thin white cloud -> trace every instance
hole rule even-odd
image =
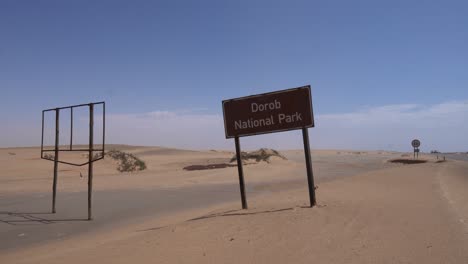
[[[361,110],[349,113],[316,115],[316,127],[310,130],[312,147],[319,148],[379,149],[408,150],[410,147],[409,142],[414,138],[420,138],[423,143],[422,149],[427,151],[433,149],[446,150],[468,150],[468,141],[464,138],[468,131],[468,102],[447,102],[440,104],[427,106],[415,104],[391,105],[376,107],[367,107]],[[222,116],[218,114],[211,114],[193,113],[189,111],[156,111],[146,114],[112,115],[108,118],[109,128],[109,138],[111,142],[144,145],[158,145],[185,148],[205,149],[214,148],[233,148],[232,140],[225,140]],[[244,148],[270,147],[281,148],[302,148],[302,139],[299,131],[242,138],[242,144]]]
[[[468,141],[465,137],[468,133],[468,101],[454,101],[431,105],[406,104],[374,107],[366,107],[355,112],[336,114],[325,114],[315,116],[316,124],[315,128],[310,129],[311,148],[365,149],[411,150],[410,141],[414,138],[421,139],[423,152],[435,149],[442,151],[468,151]],[[166,111],[162,110],[145,113],[129,114],[108,114],[106,118],[107,143],[164,146],[171,147],[197,149],[234,149],[234,141],[225,139],[223,118],[221,114],[206,114],[204,109],[186,109],[177,111]],[[281,149],[303,148],[301,131],[293,131],[242,138],[241,142],[244,149],[251,149],[261,147],[269,147]],[[3,133],[0,144],[6,146],[38,145],[40,133],[40,125],[24,124],[19,124],[7,126]]]
[[[150,112],[143,116],[143,118],[152,118],[156,120],[162,120],[166,119],[175,118],[176,117],[176,113],[167,111],[153,111],[155,112]]]
[[[371,108],[351,113],[317,116],[317,127],[316,136],[325,139],[324,147],[345,148],[389,149],[404,150],[410,148],[409,141],[413,138],[420,138],[423,143],[422,148],[427,151],[433,149],[446,150],[468,150],[468,141],[465,137],[468,131],[468,102],[448,102],[429,106],[419,105],[395,105]]]

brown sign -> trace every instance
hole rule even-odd
[[[310,86],[304,86],[302,87],[284,90],[223,101],[223,111],[224,117],[226,138],[230,138],[291,130],[314,126]]]

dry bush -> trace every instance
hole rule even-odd
[[[106,157],[107,156],[117,161],[118,165],[117,170],[121,172],[132,172],[145,170],[147,167],[145,162],[137,157],[130,153],[123,152],[118,150],[111,150],[106,153]]]
[[[260,149],[255,151],[249,152],[241,152],[241,160],[243,161],[254,160],[257,162],[264,161],[268,163],[270,162],[270,158],[273,157],[278,157],[284,160],[286,160],[286,158],[277,151],[273,149],[262,148]],[[236,154],[231,158],[230,162],[233,162],[237,160]]]
[[[46,153],[46,154],[43,155],[43,158],[51,160],[55,160],[55,155]]]

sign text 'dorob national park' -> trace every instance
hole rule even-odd
[[[226,138],[230,138],[283,131],[297,129],[314,126],[310,86],[306,86],[297,88],[233,99],[223,101],[223,108]]]

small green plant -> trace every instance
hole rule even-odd
[[[123,152],[118,150],[109,150],[105,155],[117,161],[118,161],[118,165],[117,170],[121,172],[128,172],[141,171],[146,169],[147,167],[145,162],[137,157],[130,153]]]

